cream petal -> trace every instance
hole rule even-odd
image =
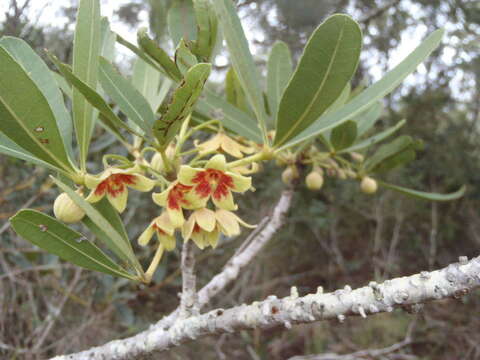
[[[214,231],[207,233],[206,234],[206,239],[211,247],[215,249],[218,244],[218,242],[220,235],[220,233],[218,229],[215,229]]]
[[[195,217],[195,219],[196,223],[204,230],[208,232],[210,232],[214,230],[216,223],[215,212],[211,210],[206,208],[202,208],[202,209],[197,210],[191,215]]]
[[[171,236],[159,233],[158,231],[157,233],[157,237],[160,243],[164,246],[165,250],[170,251],[174,250],[176,246],[176,240],[174,236]]]
[[[187,165],[181,165],[180,168],[178,175],[178,180],[181,184],[190,186],[194,184],[193,180],[199,172],[204,171],[201,169],[193,168]]]
[[[226,136],[224,136],[222,140],[222,143],[221,147],[225,152],[234,157],[239,158],[243,158],[243,154],[240,150],[241,145],[236,142],[230,138]]]
[[[153,193],[152,196],[153,201],[158,205],[164,207],[166,207],[167,204],[168,194],[171,188],[170,186],[168,189],[160,193]]]
[[[240,227],[236,216],[232,212],[221,209],[218,209],[215,214],[218,222],[220,226],[221,230],[225,235],[231,237],[240,234]]]
[[[182,226],[184,224],[185,220],[184,218],[182,209],[172,209],[167,207],[167,212],[170,219],[171,223],[174,227],[174,228],[178,228]]]
[[[104,192],[100,194],[96,194],[96,192],[94,188],[86,198],[85,200],[91,203],[95,203],[99,201],[104,197],[105,193],[106,192]]]
[[[172,222],[171,222],[169,214],[165,212],[158,217],[154,220],[157,227],[163,231],[167,234],[171,236],[175,233],[175,228]]]
[[[229,190],[226,195],[219,198],[218,198],[214,195],[213,197],[212,195],[213,204],[214,202],[215,206],[221,209],[230,210],[236,210],[238,206],[234,204],[233,196]]]
[[[186,204],[182,204],[182,207],[186,209],[193,210],[197,209],[204,208],[208,202],[209,196],[203,198],[200,196],[192,189],[192,190],[184,194],[184,199],[185,199],[187,203]]]
[[[134,184],[128,185],[130,187],[138,191],[144,192],[148,192],[152,190],[155,185],[155,181],[144,176],[143,175],[135,174],[135,178],[136,180]]]
[[[194,227],[195,223],[195,218],[191,215],[187,221],[184,224],[181,229],[182,236],[184,240],[184,241],[188,241],[190,239],[193,232]]]
[[[114,196],[108,192],[107,193],[107,197],[110,202],[115,209],[120,213],[121,213],[125,210],[127,203],[128,195],[128,191],[126,187],[125,187],[123,191],[120,192]]]
[[[210,169],[209,168],[218,170],[222,171],[226,171],[226,160],[225,156],[221,154],[218,154],[209,159],[205,166],[206,169]]]
[[[150,224],[139,237],[138,240],[139,245],[144,246],[145,246],[148,244],[152,237],[155,232],[155,230],[152,225],[153,224]]]
[[[191,238],[199,248],[203,250],[205,247],[206,246],[205,239],[203,232],[194,232],[193,234],[192,232]]]
[[[251,177],[247,177],[237,174],[230,172],[225,173],[232,178],[233,182],[233,188],[231,188],[232,191],[237,192],[244,192],[250,189],[252,185],[252,181]]]
[[[89,174],[85,175],[84,181],[87,188],[92,189],[96,188],[101,182],[107,178],[110,174],[109,173],[106,177],[105,175],[105,172],[99,176],[94,176]]]

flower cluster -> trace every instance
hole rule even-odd
[[[166,210],[153,221],[141,235],[138,242],[142,245],[146,245],[155,233],[160,243],[164,245],[165,249],[170,250],[174,248],[174,235],[175,229],[180,229],[184,241],[193,240],[201,250],[208,246],[215,247],[221,233],[227,236],[234,236],[240,233],[240,224],[244,226],[251,226],[244,222],[232,212],[238,208],[234,201],[232,192],[238,192],[243,193],[251,188],[251,178],[232,171],[228,171],[225,155],[217,154],[210,159],[203,168],[196,168],[185,165],[180,166],[178,177],[166,190],[160,193],[154,193],[152,197],[154,202]],[[216,207],[215,211],[208,208],[210,198]],[[184,211],[191,212],[186,220]]]

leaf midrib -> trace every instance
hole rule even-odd
[[[292,134],[303,121],[303,120],[307,115],[313,106],[321,92],[322,91],[330,72],[332,66],[336,57],[340,43],[344,33],[344,29],[346,25],[346,19],[345,19],[342,26],[339,36],[329,63],[327,69],[326,73],[319,88],[315,94],[313,99],[300,117],[278,143],[279,146]]]

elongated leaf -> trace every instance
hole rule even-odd
[[[181,126],[184,120],[191,112],[194,105],[201,93],[204,85],[211,71],[211,64],[201,63],[192,67],[186,74],[183,81],[173,94],[171,103],[169,104],[166,113],[154,124],[154,133],[160,145],[165,146],[174,138]]]
[[[203,95],[197,102],[196,109],[207,119],[212,117],[221,120],[224,126],[237,134],[245,137],[250,140],[260,143],[262,138],[258,130],[258,126],[255,120],[247,114],[237,109],[212,91],[205,87]],[[144,51],[117,35],[117,41],[122,45],[126,47],[150,65],[162,73],[168,76],[163,69],[161,69]],[[174,82],[178,82],[180,79],[170,78]]]
[[[177,67],[183,75],[187,72],[190,68],[198,63],[197,58],[193,54],[185,42],[185,41],[181,40],[178,45],[175,54],[175,62]]]
[[[151,66],[141,59],[139,58],[135,61],[133,70],[132,83],[135,88],[143,95],[149,104],[151,110],[155,113],[160,105],[164,98],[159,99],[160,95],[159,89],[162,78],[160,73]],[[170,86],[171,82],[167,80]],[[167,79],[163,79],[164,81]]]
[[[137,40],[140,47],[143,51],[147,54],[156,62],[161,66],[168,76],[177,81],[179,81],[182,77],[180,72],[175,63],[163,49],[153,40],[148,37],[147,30],[146,28],[141,28],[137,34]]]
[[[119,107],[123,113],[146,133],[149,134],[155,120],[155,116],[150,107],[147,101],[135,88],[132,84],[119,73],[115,69],[112,64],[102,57],[100,63],[100,74],[99,79],[102,86],[106,92]]]
[[[218,36],[218,19],[210,1],[211,0],[195,0],[193,1],[197,26],[197,39],[193,51],[198,56],[204,61],[209,61],[215,48]]]
[[[385,159],[380,163],[370,170],[370,172],[375,173],[385,173],[404,165],[415,160],[416,156],[414,149],[410,148],[406,148],[406,149],[391,156]]]
[[[278,107],[283,93],[293,72],[293,65],[290,51],[287,44],[281,41],[276,41],[272,48],[268,59],[267,70],[267,95],[270,112],[275,121],[278,111]]]
[[[48,168],[54,171],[63,171],[55,166],[41,160],[22,148],[12,141],[7,137],[0,132],[0,154],[2,154],[26,161],[33,164]]]
[[[75,32],[73,54],[73,74],[92,89],[96,89],[97,85],[98,60],[101,50],[101,26],[100,5],[99,0],[80,0],[77,18],[77,23]],[[92,106],[76,87],[73,92],[73,111],[77,140],[80,152],[80,162],[82,169],[85,169],[86,163],[86,159],[94,122],[93,116],[94,110]]]
[[[326,115],[326,113],[335,111],[345,105],[345,103],[349,100],[351,91],[351,86],[349,82],[342,91],[340,95],[329,107],[325,112]],[[325,131],[322,135],[324,139],[328,139],[330,142],[332,128],[331,129]],[[358,129],[357,131],[357,138],[358,136]]]
[[[51,72],[51,73],[55,79],[56,82],[63,93],[65,95],[71,100],[73,99],[73,89],[71,85],[67,82],[63,76],[56,72],[52,71]]]
[[[55,219],[49,216],[36,211],[35,210],[22,210],[10,219],[13,229],[22,237],[50,253],[52,253],[67,261],[87,269],[102,272],[114,276],[118,276],[133,280],[137,280],[134,276],[125,271],[97,247],[89,241],[81,234],[69,228]]]
[[[316,29],[310,38],[306,46],[297,68],[281,99],[277,119],[277,131],[275,141],[275,145],[281,145],[292,138],[310,125],[331,106],[340,95],[352,77],[357,67],[362,43],[362,35],[358,24],[346,15],[337,14],[330,17]]]
[[[182,38],[187,41],[191,41],[197,39],[197,27],[192,0],[175,0],[168,12],[167,19],[168,27],[170,36],[176,48]]]
[[[350,120],[340,125],[332,130],[331,139],[331,143],[334,149],[337,151],[341,150],[350,146],[355,142],[357,135],[357,126],[355,122]]]
[[[72,148],[73,130],[73,124],[70,115],[65,106],[63,96],[56,82],[54,77],[48,67],[45,63],[26,42],[20,39],[12,37],[3,37],[0,41],[0,46],[7,50],[10,54],[24,69],[42,93],[47,101],[54,115],[65,147],[70,155],[73,154]]]
[[[374,171],[375,167],[381,163],[389,158],[394,156],[409,148],[414,144],[413,139],[409,136],[404,135],[397,138],[390,143],[380,146],[378,150],[365,162],[365,168],[368,171]]]
[[[125,137],[121,134],[119,129],[123,128],[133,133],[135,132],[117,116],[103,98],[92,88],[75,76],[67,65],[61,63],[56,58],[52,56],[51,59],[68,82],[84,96],[87,101],[99,111],[101,115],[100,118],[106,127],[115,135],[120,139],[124,141]]]
[[[357,124],[358,132],[358,136],[360,137],[373,127],[377,121],[379,119],[383,109],[383,105],[380,100],[371,105],[368,109],[361,113],[357,115],[354,119]]]
[[[378,180],[377,182],[384,187],[398,192],[418,199],[433,201],[450,201],[458,199],[464,195],[466,190],[465,185],[455,192],[447,194],[432,193],[415,190],[410,189],[395,185],[383,182]]]
[[[53,113],[47,101],[42,93],[20,64],[4,49],[0,47],[0,131],[21,147],[40,159],[68,172],[73,170],[68,157]]]
[[[343,153],[362,150],[382,141],[394,133],[403,126],[406,122],[405,120],[401,120],[395,125],[371,137],[343,150],[339,151],[339,153]]]
[[[226,75],[225,84],[225,88],[227,101],[238,108],[247,113],[250,112],[244,91],[243,90],[234,69],[230,67]]]
[[[137,271],[141,271],[141,266],[138,261],[130,246],[127,245],[122,234],[119,233],[106,217],[72,189],[58,179],[51,177],[57,186],[67,193],[70,198],[82,209],[95,225],[103,231],[106,236],[98,239],[104,241],[106,246],[121,259],[126,261],[134,267]]]
[[[116,33],[111,30],[110,23],[107,17],[103,17],[101,20],[101,55],[109,61],[113,63],[115,56],[115,46],[117,41],[117,37]]]
[[[443,30],[437,30],[431,34],[410,54],[399,64],[394,68],[385,74],[383,78],[356,96],[344,106],[335,112],[329,113],[321,117],[306,129],[279,148],[285,149],[317,136],[325,131],[334,127],[354,117],[364,111],[381,98],[389,93],[399,85],[407,76],[413,72],[416,68],[439,44],[443,34]]]
[[[221,26],[231,58],[232,65],[236,73],[248,100],[254,111],[264,136],[266,136],[266,125],[267,117],[264,104],[263,95],[259,81],[260,78],[251,53],[242,27],[233,2],[230,0],[213,0],[217,13],[217,17]]]

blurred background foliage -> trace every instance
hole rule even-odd
[[[300,183],[285,227],[227,291],[212,303],[212,307],[227,307],[264,298],[268,295],[286,296],[293,284],[304,294],[314,291],[319,284],[329,291],[348,284],[355,287],[366,283],[440,267],[455,261],[459,255],[478,256],[480,245],[480,166],[479,156],[480,68],[480,3],[472,0],[339,0],[238,0],[237,5],[260,68],[264,70],[270,47],[278,38],[286,42],[297,60],[310,33],[325,17],[336,12],[347,12],[360,22],[365,38],[361,64],[354,80],[354,86],[367,86],[407,54],[427,32],[443,26],[447,31],[443,44],[405,83],[384,100],[384,110],[375,130],[381,130],[406,117],[408,123],[401,131],[423,140],[426,146],[415,162],[389,175],[396,183],[426,191],[449,192],[464,183],[468,186],[467,196],[458,201],[439,204],[413,200],[384,190],[370,197],[359,193],[357,182],[328,179],[321,192],[311,193]],[[142,330],[177,306],[180,280],[178,251],[168,255],[150,287],[76,269],[30,246],[9,229],[8,218],[23,205],[49,212],[57,191],[51,188],[44,171],[0,155],[0,357],[7,359],[43,359],[51,355],[79,350]],[[403,340],[408,327],[412,332],[412,344],[380,359],[480,359],[480,295],[478,291],[470,296],[429,304],[418,315],[399,312],[362,319],[349,319],[344,323],[328,322],[286,330],[281,328],[208,338],[173,350],[160,356],[166,359],[286,359],[294,356],[328,352],[341,354],[367,348],[381,348]],[[42,17],[53,2],[4,0],[0,6],[0,34],[22,37],[44,56],[43,49],[48,48],[64,61],[69,61],[72,49],[72,26],[75,16],[75,1],[55,1],[56,15],[63,20],[51,25]],[[113,22],[134,34],[138,25],[148,23],[158,39],[166,38],[166,13],[174,0],[137,0],[107,5],[114,13]],[[254,180],[257,191],[244,197],[242,207],[246,221],[256,222],[271,209],[283,186],[279,180],[280,169],[268,164]],[[197,253],[200,287],[219,270],[243,240],[243,237],[222,242],[217,249]],[[135,239],[158,210],[144,196],[131,197],[125,218],[131,238]],[[91,161],[99,160],[102,150],[118,151],[108,136],[99,131]],[[222,50],[217,58],[215,79],[220,90],[228,65],[228,58]],[[121,54],[121,67],[129,71],[131,58]],[[146,261],[149,250],[136,248],[138,255]]]

